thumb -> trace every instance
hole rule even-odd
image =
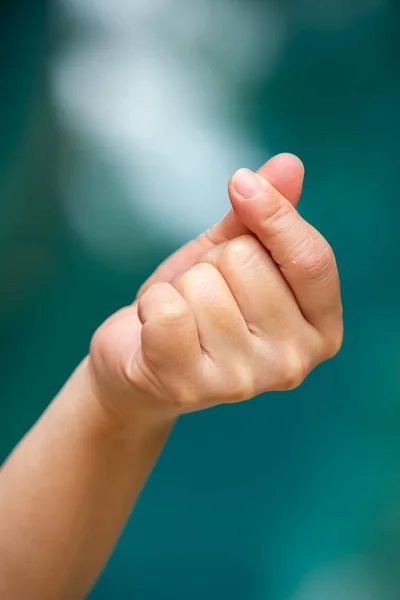
[[[143,285],[138,292],[139,298],[147,288],[154,283],[169,282],[178,275],[189,268],[207,251],[215,246],[249,232],[249,230],[232,209],[225,215],[226,216],[209,230],[179,249],[163,262]],[[300,197],[304,178],[304,168],[302,162],[295,156],[291,154],[279,154],[264,164],[257,172],[275,188],[295,207]]]
[[[341,313],[340,284],[334,254],[328,243],[318,231],[302,218],[298,212],[277,189],[266,180],[242,168],[237,172],[229,183],[229,190],[232,206],[237,214],[268,251],[289,285],[306,320],[322,333],[329,335],[336,331],[341,338]]]

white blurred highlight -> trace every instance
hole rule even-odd
[[[310,574],[300,586],[298,591],[292,596],[290,600],[384,600],[390,597],[386,595],[384,588],[382,584],[371,570],[371,565],[367,563],[362,559],[354,558],[339,562],[317,570]]]
[[[150,2],[143,0],[64,0],[59,2],[59,17],[69,23],[73,33],[53,63],[53,94],[61,126],[71,140],[72,152],[62,168],[60,181],[67,214],[74,229],[97,255],[117,259],[143,244],[142,228],[179,243],[198,234],[219,219],[229,207],[226,190],[228,177],[239,167],[260,165],[266,157],[237,123],[239,91],[255,78],[273,68],[284,38],[283,22],[272,4],[267,3],[261,12],[246,9],[246,3],[204,1],[200,3],[186,3],[182,0]]]

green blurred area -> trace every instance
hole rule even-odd
[[[272,75],[244,88],[241,93],[241,118],[254,141],[275,153],[288,150],[298,154],[306,165],[306,181],[300,212],[324,233],[335,249],[342,279],[346,331],[344,348],[338,357],[317,369],[299,390],[283,395],[271,394],[242,405],[220,408],[181,419],[92,598],[214,599],[323,600],[394,600],[400,598],[400,580],[397,566],[400,559],[400,302],[398,232],[400,205],[398,196],[400,101],[399,41],[400,5],[394,0],[351,20],[346,26],[293,26],[302,10],[301,0],[282,3],[291,35]],[[58,154],[64,142],[53,115],[45,66],[52,41],[50,24],[51,6],[45,1],[2,3],[0,27],[0,342],[1,406],[0,447],[2,460],[32,425],[87,350],[92,332],[108,314],[131,300],[144,277],[173,249],[163,238],[154,244],[143,231],[142,250],[124,269],[106,266],[85,250],[65,220],[56,185]],[[306,586],[324,591],[313,596]]]

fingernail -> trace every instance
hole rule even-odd
[[[239,195],[246,199],[250,199],[256,195],[260,192],[262,188],[262,184],[260,180],[255,173],[247,169],[240,169],[234,176],[233,180],[233,184],[236,191]]]

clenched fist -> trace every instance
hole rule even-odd
[[[96,331],[91,344],[90,365],[97,394],[107,409],[127,418],[138,409],[174,415],[223,403],[241,401],[266,391],[289,390],[299,385],[314,366],[336,354],[341,345],[343,331],[339,279],[333,252],[324,238],[300,216],[295,207],[302,188],[303,170],[301,162],[291,155],[280,155],[268,162],[257,174],[245,169],[238,171],[228,183],[232,209],[219,224],[177,252],[160,267],[140,291],[134,304],[117,312]]]

